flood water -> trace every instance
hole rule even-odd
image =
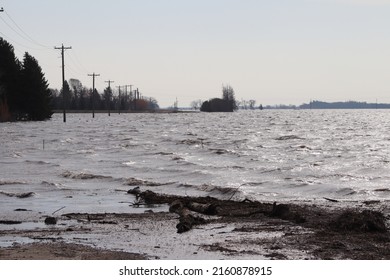
[[[201,195],[229,199],[248,199],[265,201],[302,200],[315,202],[324,198],[350,201],[375,200],[386,201],[390,199],[390,110],[265,110],[210,114],[198,113],[156,114],[112,114],[110,118],[105,114],[97,114],[93,120],[91,114],[67,114],[67,123],[62,123],[62,114],[55,114],[50,122],[0,123],[0,213],[9,217],[19,208],[48,215],[63,207],[62,212],[132,212],[145,210],[128,207],[134,199],[126,194],[127,190],[138,186],[162,193],[185,195]],[[34,193],[24,198],[19,197],[30,192]]]

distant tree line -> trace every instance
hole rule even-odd
[[[64,106],[66,110],[82,111],[95,109],[96,110],[101,110],[140,111],[160,109],[156,98],[145,97],[141,96],[138,90],[133,91],[129,93],[122,93],[117,96],[113,96],[113,90],[109,87],[105,88],[101,95],[96,89],[93,95],[93,89],[85,87],[78,79],[71,79],[65,82],[64,88],[60,91],[53,89],[51,90],[53,98],[52,105],[55,110],[62,110]],[[63,94],[64,92],[64,99],[63,100]]]
[[[257,101],[253,99],[247,100],[241,99],[241,100],[237,102],[239,108],[243,110],[253,110],[258,109],[262,110],[263,108],[262,104],[261,104],[258,106],[256,106]]]
[[[13,46],[4,39],[0,37],[0,121],[14,121],[27,120],[38,121],[50,119],[52,115],[52,107],[51,109],[52,95],[48,87],[48,83],[37,60],[28,53],[24,53],[23,61],[19,61],[15,55]]]
[[[293,105],[277,104],[279,105],[267,105],[263,108],[266,109],[299,109],[299,106]]]
[[[37,60],[27,52],[24,54],[23,61],[19,61],[14,52],[14,47],[0,36],[0,122],[9,121],[40,121],[50,119],[54,110],[61,110],[65,107],[68,110],[92,110],[93,106],[95,110],[117,110],[126,111],[133,110],[137,111],[154,110],[159,108],[157,99],[141,96],[138,90],[128,93],[122,93],[115,97],[110,87],[107,87],[101,95],[96,89],[93,95],[92,89],[84,87],[78,79],[70,79],[60,91],[56,89],[49,89],[48,83]]]
[[[257,110],[255,109],[263,110],[263,105],[256,106],[256,100],[252,99],[248,100],[242,99],[239,101],[235,99],[234,105],[230,105],[230,107],[228,102],[224,101],[224,98],[213,98],[208,101],[204,102],[203,101],[199,99],[192,101],[190,105],[193,110],[199,110],[207,112],[231,112],[239,109],[244,110]],[[203,110],[202,108],[203,105]]]
[[[325,102],[316,100],[309,103],[305,103],[301,105],[296,106],[296,105],[282,105],[265,106],[265,109],[390,109],[390,104],[382,103],[372,103],[352,101],[340,102]]]
[[[372,103],[352,101],[340,102],[325,102],[316,100],[309,103],[305,103],[300,105],[286,105],[282,104],[276,105],[268,105],[263,107],[263,105],[256,106],[256,101],[252,99],[248,100],[241,99],[240,101],[236,101],[236,108],[244,110],[265,109],[390,109],[390,104],[384,103]],[[221,99],[216,98],[205,102],[203,102],[200,100],[196,100],[191,103],[191,109],[197,110],[201,108],[201,106],[206,106],[206,108],[212,111],[218,111],[227,112],[230,110],[225,110],[228,106],[221,101]]]
[[[252,100],[247,100],[241,99],[240,101],[236,101],[237,107],[238,109],[245,110],[254,110],[258,109],[262,110],[264,109],[262,104],[261,104],[257,106],[256,104],[256,100],[250,99]],[[195,100],[190,103],[190,108],[194,110],[199,110],[201,107],[203,103],[203,101],[199,99],[197,100]]]
[[[339,102],[329,102],[317,101],[313,101],[307,104],[303,104],[298,107],[301,109],[390,109],[390,104],[380,103],[375,103],[359,102],[355,101]]]

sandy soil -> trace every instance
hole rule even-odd
[[[7,260],[142,260],[146,258],[142,255],[123,252],[97,249],[90,247],[77,244],[72,244],[61,242],[57,243],[54,242],[50,243],[36,243],[25,245],[18,245],[7,248],[0,248],[0,259]]]
[[[241,202],[223,201],[207,198],[198,198],[162,196],[147,192],[140,195],[146,205],[161,203],[171,203],[177,199],[186,207],[192,202],[214,206],[212,216],[189,211],[196,221],[186,232],[177,233],[177,227],[183,220],[178,214],[166,212],[155,213],[150,209],[141,214],[127,213],[69,213],[56,217],[56,224],[44,225],[45,216],[35,223],[40,226],[22,229],[11,225],[0,231],[0,241],[9,241],[11,246],[0,249],[0,259],[159,259],[345,259],[390,259],[389,207],[387,203],[375,202],[354,203],[353,207],[339,202],[328,202],[321,206],[303,203],[297,204],[276,204],[245,201]],[[0,221],[5,224],[13,221]]]

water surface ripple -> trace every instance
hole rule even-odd
[[[121,191],[137,185],[159,192],[187,195],[207,195],[225,198],[239,199],[246,198],[262,200],[314,200],[325,197],[344,200],[388,200],[390,196],[390,152],[390,110],[266,110],[262,111],[245,111],[229,114],[180,113],[176,114],[114,114],[110,117],[99,113],[94,120],[89,114],[69,114],[67,123],[63,123],[61,114],[54,115],[52,120],[44,122],[0,123],[1,146],[0,151],[0,194],[1,208],[37,208],[47,205],[47,212],[66,206],[76,211],[89,210],[91,206],[95,211],[128,211],[129,206],[121,202],[126,199]],[[34,196],[20,200],[17,195],[33,191]]]

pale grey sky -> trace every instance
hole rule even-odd
[[[103,82],[109,79],[116,81],[114,86],[132,84],[139,88],[144,95],[155,97],[162,107],[172,105],[177,96],[180,106],[188,106],[192,100],[199,99],[205,100],[220,95],[222,84],[229,84],[235,89],[237,99],[254,99],[265,105],[280,104],[299,104],[314,99],[329,101],[343,101],[348,100],[390,102],[390,0],[165,0],[64,0],[0,0],[0,5],[6,12],[0,14],[0,35],[12,43],[20,59],[26,50],[38,59],[52,88],[61,88],[61,54],[52,47],[63,44],[74,48],[66,52],[66,78],[78,78],[85,86],[92,87],[92,79],[86,75],[93,72],[101,74],[96,81],[97,87],[101,92],[107,84]]]

